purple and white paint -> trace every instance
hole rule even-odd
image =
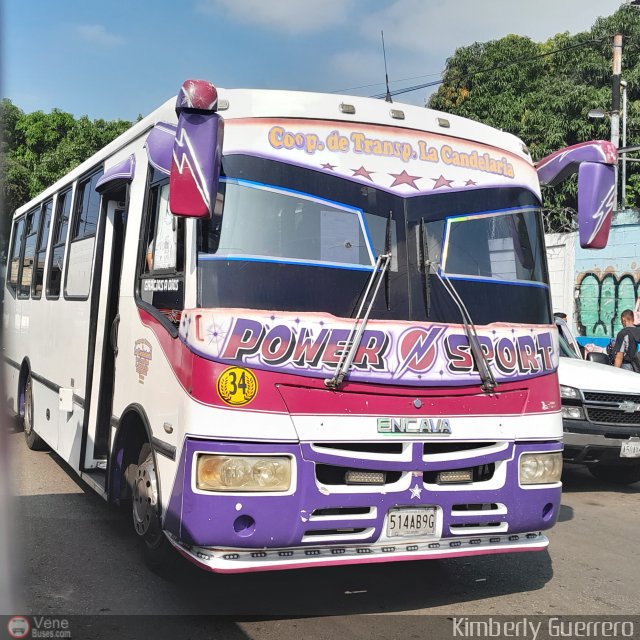
[[[217,189],[221,163],[224,132],[224,121],[215,111],[217,107],[217,92],[214,86],[206,81],[188,80],[183,85],[177,98],[176,109],[178,116],[178,124],[174,140],[170,176],[170,209],[174,215],[201,218],[210,217],[212,213],[212,206]]]
[[[118,163],[106,169],[96,185],[96,191],[102,191],[108,185],[118,180],[131,181],[135,173],[135,156],[132,154]]]
[[[157,170],[166,175],[170,175],[173,153],[173,149],[176,132],[176,126],[163,122],[158,122],[149,133],[146,140],[145,145],[150,164]]]
[[[248,559],[254,570],[271,549],[305,549],[327,547],[347,549],[355,545],[362,550],[352,552],[355,559],[367,549],[373,555],[377,543],[405,551],[406,544],[415,543],[386,537],[386,520],[389,510],[398,507],[437,506],[438,526],[431,542],[436,556],[436,547],[454,548],[481,545],[491,554],[491,544],[517,540],[522,533],[522,545],[529,532],[540,544],[539,531],[552,527],[558,516],[561,492],[560,484],[522,489],[518,477],[519,458],[523,453],[560,451],[560,443],[509,443],[486,455],[481,447],[462,462],[468,468],[492,464],[492,477],[454,490],[429,483],[429,472],[461,467],[461,460],[430,461],[423,453],[423,442],[411,443],[412,455],[397,461],[362,460],[347,451],[335,452],[334,456],[318,455],[314,446],[306,444],[269,444],[213,442],[187,439],[184,444],[173,490],[164,519],[164,528],[180,543],[221,550],[245,549],[259,552]],[[294,490],[277,495],[209,493],[195,489],[195,462],[201,454],[256,455],[276,454],[290,456],[295,470]],[[327,486],[317,479],[317,464],[321,461],[342,468],[367,469],[382,468],[388,473],[395,472],[392,482],[382,487]],[[296,552],[289,551],[275,558],[284,562]],[[492,505],[489,509],[474,512],[472,505]],[[207,563],[214,571],[225,564]],[[314,557],[303,557],[307,564],[314,564]],[[412,546],[408,552],[419,551],[419,546]],[[469,509],[460,511],[460,505],[468,505]]]
[[[555,186],[572,174],[578,172],[578,220],[580,243],[583,248],[601,249],[606,245],[611,223],[611,217],[615,207],[617,151],[612,143],[605,141],[592,141],[571,146],[554,153],[539,161],[536,166],[541,185],[546,186]]]
[[[219,310],[197,309],[184,311],[180,327],[180,337],[193,352],[207,359],[311,377],[330,377],[334,372],[351,334],[353,323],[328,314],[298,315],[294,313],[239,310]],[[372,320],[368,324],[356,353],[348,379],[355,381],[421,386],[478,384],[479,378],[464,329],[459,325]],[[553,327],[501,324],[478,327],[479,341],[498,382],[526,379],[555,372],[558,364],[558,346],[557,331]]]

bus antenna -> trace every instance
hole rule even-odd
[[[389,82],[387,68],[386,53],[384,39],[384,33],[381,29],[381,34],[383,53],[385,72],[386,94],[385,101],[392,103],[392,99],[389,87]]]

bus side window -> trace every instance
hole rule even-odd
[[[24,299],[29,297],[33,276],[35,253],[37,236],[40,224],[41,206],[27,213],[26,222],[24,248],[22,252],[22,257],[20,261],[20,285],[18,291],[18,297]]]
[[[71,228],[65,278],[64,292],[65,298],[86,299],[90,293],[95,244],[100,210],[101,196],[95,191],[98,180],[104,174],[101,169],[87,177],[78,181],[73,207],[74,211]]]
[[[95,189],[98,181],[103,174],[102,169],[79,183],[78,188],[76,202],[76,213],[71,237],[71,241],[95,235],[100,211],[100,194]]]
[[[69,189],[58,195],[56,210],[55,223],[49,269],[47,279],[47,298],[58,298],[60,293],[62,270],[71,207],[72,191]]]
[[[18,282],[21,249],[23,245],[23,236],[25,220],[24,216],[14,222],[14,229],[11,249],[10,254],[9,266],[7,272],[7,286],[14,291],[16,290]]]
[[[174,323],[179,323],[181,312],[184,306],[184,219],[173,216],[169,209],[169,184],[165,180],[163,183],[152,185],[149,193],[146,232],[143,238],[143,253],[141,264],[140,296],[143,301],[155,307]]]
[[[42,294],[46,250],[48,242],[53,205],[52,200],[48,200],[44,205],[36,247],[34,266],[34,273],[32,285],[32,298],[39,299]]]

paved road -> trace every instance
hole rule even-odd
[[[217,577],[186,565],[171,582],[151,574],[142,562],[126,516],[106,504],[83,483],[75,479],[55,454],[30,452],[24,445],[22,434],[11,435],[25,581],[24,600],[31,614],[171,614],[228,617],[220,618],[145,619],[152,638],[318,638],[364,638],[391,637],[390,628],[405,637],[424,637],[415,633],[416,623],[429,624],[414,615],[640,614],[640,483],[624,489],[598,482],[581,468],[567,468],[560,521],[550,533],[551,544],[548,552],[433,561]],[[115,627],[109,632],[102,628],[90,637],[115,637]],[[355,616],[373,613],[405,613],[413,616]]]

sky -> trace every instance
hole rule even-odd
[[[204,78],[219,86],[303,90],[368,95],[384,92],[384,68],[380,32],[384,28],[389,78],[392,90],[438,79],[455,48],[516,33],[540,42],[560,32],[576,33],[590,28],[598,16],[611,14],[620,6],[621,0],[331,0],[47,0],[4,0],[2,23],[2,93],[26,112],[56,108],[92,118],[131,120],[148,113],[174,94],[186,78]],[[395,101],[424,105],[427,89],[401,95]]]

